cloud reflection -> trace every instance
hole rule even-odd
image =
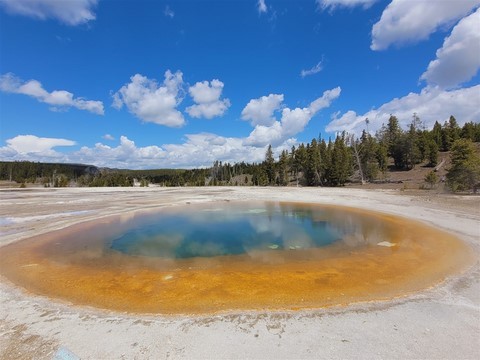
[[[131,229],[112,242],[112,249],[131,255],[177,259],[247,254],[252,258],[272,261],[267,254],[284,250],[294,251],[316,248],[339,242],[348,247],[374,245],[386,239],[384,226],[374,218],[362,216],[359,214],[338,209],[298,204],[266,202],[267,203],[215,203],[176,209],[164,213],[152,214],[144,218],[132,219]]]

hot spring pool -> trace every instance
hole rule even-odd
[[[199,207],[192,206],[176,211],[146,215],[131,222],[131,228],[120,236],[113,239],[110,248],[128,255],[178,259],[246,254],[259,251],[308,249],[329,245],[341,239],[347,234],[357,231],[351,225],[343,226],[332,221],[331,214],[320,208],[306,208],[298,205],[276,204],[212,204]]]
[[[355,209],[311,204],[269,202],[215,202],[192,205],[175,206],[111,217],[77,225],[0,248],[0,272],[13,282],[32,292],[80,304],[121,311],[172,314],[246,310],[304,309],[349,304],[355,302],[388,299],[424,289],[442,280],[450,273],[460,269],[469,255],[467,246],[451,235],[407,219]]]

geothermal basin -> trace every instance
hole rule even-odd
[[[286,310],[309,309],[349,304],[362,301],[385,300],[410,294],[438,283],[451,273],[462,269],[472,258],[468,246],[450,234],[402,217],[345,207],[277,201],[215,201],[133,212],[78,224],[56,231],[13,243],[0,248],[0,273],[14,283],[31,292],[81,305],[134,313],[201,314],[241,310]]]

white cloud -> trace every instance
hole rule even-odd
[[[206,81],[202,82],[198,82],[193,86],[189,87],[189,92],[191,96],[196,103],[204,103],[215,102],[220,98],[224,85],[221,81],[215,79],[210,82]]]
[[[317,111],[328,106],[340,93],[340,87],[324,92],[323,96],[312,102],[307,108],[283,109],[280,121],[276,121],[270,126],[257,125],[248,138],[238,137],[226,137],[209,133],[189,134],[185,135],[186,141],[181,144],[165,144],[161,146],[154,145],[140,147],[126,136],[121,136],[119,145],[114,147],[99,143],[92,147],[83,147],[77,151],[66,153],[55,152],[52,148],[56,146],[75,145],[72,140],[39,138],[33,135],[23,135],[7,140],[7,145],[0,148],[0,160],[11,160],[49,161],[92,164],[98,166],[104,167],[137,169],[146,168],[185,168],[209,166],[216,160],[233,163],[242,161],[253,162],[259,162],[264,160],[266,145],[272,144],[277,155],[284,149],[288,150],[298,142],[294,139],[289,137],[303,130],[306,125]],[[103,137],[108,140],[113,139],[108,134]],[[280,103],[284,96],[280,96]]]
[[[386,49],[393,44],[401,45],[409,43],[414,43],[428,38],[430,34],[435,32],[442,27],[450,27],[457,21],[468,14],[473,9],[480,4],[480,0],[417,0],[413,1],[407,0],[393,0],[383,12],[380,20],[372,27],[372,39],[371,50],[382,50]]]
[[[121,135],[119,146],[111,147],[98,142],[94,147],[83,147],[79,151],[69,154],[63,161],[78,162],[107,167],[138,169],[145,168],[186,168],[211,166],[214,161],[218,160],[231,163],[243,161],[263,161],[266,149],[262,147],[244,146],[242,138],[225,137],[209,133],[185,134],[186,141],[181,144],[165,144],[160,147],[155,145],[142,147],[137,146],[135,142]],[[2,152],[0,147],[0,158]]]
[[[68,160],[72,162],[81,162],[98,166],[122,168],[129,168],[133,169],[151,167],[161,167],[165,161],[166,153],[162,148],[154,145],[142,147],[138,147],[135,142],[129,139],[125,136],[121,136],[119,145],[115,147],[108,146],[98,142],[93,148],[83,147],[78,151],[69,155]]]
[[[246,146],[262,147],[269,145],[276,146],[285,138],[283,131],[281,122],[275,121],[271,126],[257,125],[247,138],[243,141]]]
[[[316,2],[321,9],[324,10],[328,8],[332,10],[336,8],[337,7],[349,7],[362,6],[363,8],[367,8],[369,7],[378,0],[316,0]]]
[[[311,68],[306,70],[301,70],[300,75],[303,79],[304,78],[307,76],[313,75],[318,73],[323,70],[322,62],[321,61]]]
[[[91,147],[84,146],[79,150],[71,152],[58,152],[52,149],[56,146],[75,145],[74,141],[61,139],[47,139],[42,142],[39,137],[32,135],[23,135],[7,140],[6,146],[0,147],[0,160],[10,160],[49,161],[92,164],[103,167],[139,169],[137,168],[185,168],[209,166],[216,160],[233,163],[242,161],[259,162],[264,160],[266,145],[271,144],[276,155],[298,143],[292,136],[303,130],[310,120],[317,112],[326,107],[340,95],[340,87],[324,92],[323,96],[315,100],[306,108],[290,109],[282,106],[283,95],[271,95],[258,99],[257,110],[250,105],[256,101],[250,102],[247,113],[255,127],[248,137],[226,137],[210,133],[186,134],[184,143],[143,146],[138,146],[126,136],[121,136],[117,146],[110,146],[100,142]],[[139,75],[137,79],[132,78],[132,82],[124,87],[124,91],[114,95],[118,107],[124,106],[126,98],[136,103],[145,97],[145,92],[153,96],[161,88],[165,88],[168,93],[174,92],[180,82],[179,78],[168,72],[162,87]],[[192,98],[197,101],[207,103],[219,98],[221,92],[215,91],[214,81],[198,87],[193,86]],[[280,121],[276,120],[274,116],[275,110],[281,110]],[[115,139],[107,133],[103,138],[110,141]],[[259,123],[270,125],[265,126]],[[33,88],[33,92],[38,90]]]
[[[93,10],[97,4],[98,0],[0,0],[0,5],[4,7],[7,12],[44,20],[52,18],[59,20],[64,23],[71,26],[82,24],[95,19],[96,17]]]
[[[242,138],[223,137],[215,134],[205,133],[198,134],[187,134],[185,143],[179,144],[167,144],[160,147],[155,145],[139,147],[126,136],[121,136],[117,146],[109,146],[99,142],[92,147],[83,147],[77,151],[67,153],[54,151],[52,147],[76,144],[71,140],[39,138],[33,135],[23,135],[7,140],[7,146],[0,147],[0,160],[12,161],[17,160],[65,162],[91,164],[102,167],[138,169],[153,168],[186,168],[210,166],[216,160],[233,163],[242,161],[257,162],[264,160],[266,147],[244,146]],[[276,149],[278,154],[282,149],[290,149],[294,143],[286,142]]]
[[[190,116],[197,118],[205,118],[210,119],[217,116],[222,116],[230,106],[230,101],[227,99],[220,100],[224,85],[220,80],[215,79],[210,82],[207,81],[199,82],[189,88],[189,93],[195,103],[195,104],[187,108],[186,111]]]
[[[267,6],[265,2],[265,0],[258,0],[257,5],[258,12],[261,14],[262,13],[266,13],[268,10]]]
[[[102,136],[103,139],[112,141],[116,139],[110,134],[106,134]]]
[[[421,77],[422,80],[426,80],[428,84],[432,84],[447,88],[451,88],[471,79],[477,72],[480,67],[480,7],[476,12],[462,19],[453,29],[450,36],[446,38],[442,47],[436,52],[437,58],[431,61],[426,71]]]
[[[49,92],[45,90],[40,82],[36,80],[30,80],[25,82],[11,73],[8,73],[0,76],[0,90],[6,92],[27,95],[35,98],[39,101],[54,106],[53,110],[57,110],[57,107],[65,108],[72,107],[82,110],[86,110],[95,114],[104,115],[104,107],[101,101],[86,100],[82,98],[74,98],[73,94],[64,90],[55,90],[49,93]]]
[[[155,145],[151,146],[139,147],[131,140],[125,136],[121,136],[118,146],[114,147],[98,143],[91,147],[82,147],[80,150],[72,152],[58,152],[52,149],[54,147],[72,145],[76,143],[71,140],[57,139],[39,138],[33,135],[21,135],[7,141],[8,146],[0,147],[0,159],[9,161],[22,160],[45,162],[74,163],[82,163],[95,165],[100,167],[123,168],[135,169],[146,168],[155,168],[168,167],[170,164],[166,152],[161,148]]]
[[[134,75],[130,78],[131,82],[125,85],[113,95],[113,106],[119,110],[125,105],[131,113],[141,120],[171,127],[181,127],[185,122],[183,115],[176,109],[183,99],[182,96],[183,74],[179,71],[172,73],[168,69],[165,73],[164,85],[160,85],[155,81],[139,74]]]
[[[321,110],[330,106],[333,101],[339,97],[341,93],[341,87],[337,87],[330,90],[328,90],[324,91],[323,95],[312,102],[309,107],[309,110],[314,114]]]
[[[249,102],[242,111],[241,118],[244,120],[250,121],[253,126],[260,125],[269,126],[273,124],[276,120],[274,116],[273,117],[275,111],[280,109],[284,98],[284,94],[270,94],[270,95],[255,99],[250,100]]]
[[[329,107],[332,101],[339,97],[342,88],[338,87],[333,89],[325,91],[321,97],[315,100],[307,108],[298,108],[292,109],[284,107],[279,121],[275,120],[269,125],[257,124],[249,136],[244,142],[245,145],[259,147],[268,145],[277,146],[293,136],[304,130],[305,127],[315,114],[322,109]],[[273,113],[268,114],[271,117]]]
[[[210,103],[197,104],[191,106],[186,109],[187,113],[192,117],[197,118],[202,118],[211,119],[218,116],[222,116],[226,111],[230,105],[228,98],[223,100]]]
[[[384,122],[386,124],[391,113],[397,117],[402,128],[406,129],[412,120],[413,113],[417,114],[426,128],[432,128],[436,120],[442,123],[452,115],[455,116],[460,125],[470,121],[478,122],[480,118],[480,109],[478,105],[480,98],[480,85],[451,91],[445,91],[437,87],[426,87],[419,93],[411,93],[401,98],[396,98],[378,108],[361,115],[351,110],[340,116],[336,114],[326,128],[326,132],[338,132],[345,131],[360,134],[363,129],[366,128],[365,119],[369,118],[369,130],[374,131],[378,130]]]
[[[164,15],[168,17],[173,18],[175,15],[174,11],[168,6],[170,5],[166,5],[164,12]]]
[[[171,166],[185,166],[186,163],[189,166],[210,166],[214,161],[219,160],[224,162],[257,161],[263,160],[265,153],[265,149],[251,146],[244,146],[242,138],[225,137],[209,133],[201,133],[199,134],[190,134],[186,135],[186,142],[182,144],[169,144],[163,146],[168,153],[168,161]]]
[[[19,154],[42,153],[51,153],[54,147],[63,146],[72,146],[76,144],[74,141],[65,139],[53,138],[49,138],[39,137],[32,135],[19,135],[15,137],[7,140],[6,139],[7,148],[14,151]]]

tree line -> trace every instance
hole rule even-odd
[[[434,169],[438,164],[439,152],[452,151],[452,166],[447,177],[447,184],[453,190],[465,190],[466,186],[461,186],[454,181],[453,171],[470,179],[468,187],[472,188],[474,183],[480,182],[480,167],[478,153],[472,143],[480,141],[480,124],[469,122],[460,127],[453,115],[441,126],[437,121],[432,130],[424,129],[418,117],[414,114],[412,122],[407,129],[402,129],[397,118],[392,115],[386,123],[373,135],[364,130],[358,138],[345,132],[338,134],[334,140],[312,139],[310,143],[300,145],[281,152],[277,161],[274,158],[271,146],[267,149],[264,162],[253,167],[252,185],[286,185],[295,184],[305,186],[341,186],[350,181],[367,182],[388,181],[388,170],[407,171],[421,164]],[[456,160],[462,157],[459,152],[466,157],[461,164]]]
[[[407,171],[420,164],[434,169],[438,164],[439,152],[451,151],[452,164],[447,175],[447,185],[454,191],[473,189],[480,181],[480,161],[473,143],[480,142],[480,123],[469,122],[460,127],[453,115],[442,125],[436,122],[431,130],[426,130],[415,113],[413,119],[407,129],[402,129],[397,118],[391,115],[387,122],[373,135],[365,129],[359,137],[345,132],[339,133],[334,139],[314,138],[308,143],[302,143],[287,150],[283,150],[276,160],[271,145],[267,148],[264,161],[259,163],[242,162],[231,164],[227,162],[215,161],[211,167],[186,170],[174,169],[138,170],[101,169],[94,166],[74,164],[52,164],[23,161],[19,162],[0,162],[0,179],[15,181],[19,183],[32,182],[41,182],[46,186],[133,186],[136,179],[140,185],[157,184],[164,186],[213,186],[220,185],[243,186],[286,186],[290,185],[313,186],[342,186],[349,182],[377,182],[388,181],[388,170]],[[436,175],[432,172],[426,182],[435,183]],[[365,124],[368,130],[368,118]]]
[[[14,181],[18,183],[31,183],[40,182],[45,185],[55,187],[67,186],[70,181],[79,181],[82,177],[89,176],[95,176],[100,174],[100,170],[96,167],[91,165],[77,164],[42,163],[26,161],[16,161],[14,162],[0,161],[0,180]]]

